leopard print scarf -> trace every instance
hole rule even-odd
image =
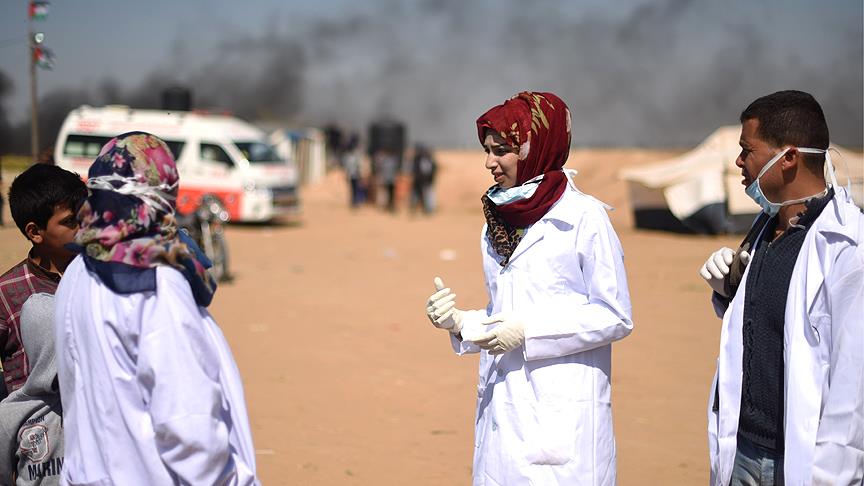
[[[483,206],[483,210],[487,225],[486,235],[495,252],[503,258],[499,263],[504,268],[509,262],[509,260],[525,233],[525,228],[516,228],[506,223],[497,210],[496,206],[487,195],[484,194],[481,199]]]

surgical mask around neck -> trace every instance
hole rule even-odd
[[[781,207],[795,204],[802,203],[814,198],[821,197],[827,194],[828,188],[816,194],[802,198],[784,201],[779,203],[772,202],[764,195],[759,180],[770,168],[786,154],[791,147],[787,147],[771,159],[761,170],[753,182],[746,188],[745,193],[759,205],[765,213],[772,217],[778,214]],[[831,162],[830,155],[826,150],[802,147],[798,147],[797,150],[803,153],[825,154],[825,163],[833,186],[837,185],[833,167]]]
[[[521,185],[506,189],[502,188],[498,185],[494,186],[487,191],[487,195],[496,206],[500,206],[532,197],[544,176],[541,175],[531,179]]]

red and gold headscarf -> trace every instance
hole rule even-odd
[[[566,177],[562,170],[569,154],[571,134],[571,122],[569,110],[564,102],[552,93],[521,92],[500,105],[494,107],[478,118],[477,123],[478,137],[483,145],[487,130],[493,130],[510,145],[519,149],[519,160],[517,166],[517,186],[542,174],[543,178],[533,195],[529,198],[499,206],[483,195],[484,210],[488,225],[487,233],[497,252],[505,257],[505,264],[521,237],[521,230],[541,219],[558,200],[566,188]]]

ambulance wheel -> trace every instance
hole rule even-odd
[[[232,280],[228,268],[228,250],[224,235],[222,232],[213,235],[212,239],[213,255],[210,257],[213,265],[209,270],[214,279],[219,282],[226,282]]]

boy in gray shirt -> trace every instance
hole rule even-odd
[[[12,393],[0,403],[0,485],[35,486],[59,485],[64,458],[62,412],[55,355],[54,322],[54,296],[49,294],[38,293],[33,295],[23,304],[20,318],[23,347],[31,365],[31,372],[23,386]]]

